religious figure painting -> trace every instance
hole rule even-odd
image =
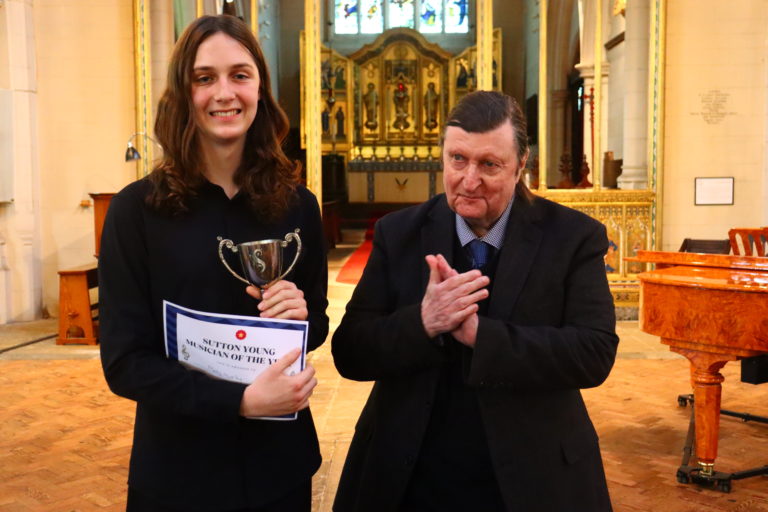
[[[408,89],[402,81],[398,83],[393,92],[393,100],[395,108],[395,120],[392,125],[394,129],[402,131],[408,129],[411,123],[407,120],[409,115],[408,110],[410,98]]]
[[[425,127],[432,132],[438,125],[438,114],[440,95],[436,90],[435,82],[429,82],[424,97],[425,121]]]
[[[377,92],[374,83],[370,82],[367,85],[367,92],[362,96],[365,114],[365,121],[364,126],[370,130],[376,130],[378,126],[377,117],[378,103],[379,101]]]

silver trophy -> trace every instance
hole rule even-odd
[[[281,279],[292,270],[300,255],[302,248],[301,240],[298,234],[300,229],[296,229],[294,232],[286,234],[284,240],[272,239],[235,244],[231,240],[218,237],[219,243],[218,252],[222,262],[232,275],[249,285],[253,285],[263,290],[267,288],[273,283]],[[223,252],[224,246],[239,255],[245,278],[237,273],[230,267],[225,258]],[[283,250],[291,241],[295,241],[297,245],[296,253],[289,267],[283,273]]]

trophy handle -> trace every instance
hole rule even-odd
[[[281,241],[281,247],[287,247],[288,243],[292,240],[297,243],[297,247],[295,256],[293,260],[288,269],[273,281],[274,282],[278,281],[282,279],[292,270],[298,259],[300,255],[302,249],[302,245],[301,240],[299,236],[299,228],[297,227],[293,233],[289,233],[285,235],[285,241]]]
[[[234,276],[248,285],[252,284],[234,271],[228,264],[223,255],[222,250],[224,246],[236,253],[238,251],[235,247],[234,243],[228,239],[222,239],[222,237],[217,237],[220,242],[218,249],[218,253],[221,261],[230,273]]]

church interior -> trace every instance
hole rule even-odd
[[[531,153],[521,178],[535,194],[586,213],[605,225],[610,243],[604,266],[615,304],[620,341],[617,362],[606,384],[583,392],[601,444],[613,506],[616,511],[768,511],[768,384],[768,241],[768,0],[172,0],[0,0],[0,448],[0,511],[123,510],[135,404],[109,393],[99,364],[97,263],[101,230],[112,195],[149,173],[162,149],[153,136],[154,119],[174,43],[186,26],[199,15],[224,13],[241,17],[257,35],[271,73],[273,92],[291,122],[285,153],[302,164],[303,180],[321,204],[329,256],[330,336],[309,358],[321,380],[311,401],[324,461],[313,481],[313,511],[330,511],[341,467],[370,384],[344,380],[334,369],[329,343],[369,252],[373,222],[389,212],[428,200],[443,191],[440,139],[448,111],[465,95],[476,90],[498,90],[515,97],[526,115]]]

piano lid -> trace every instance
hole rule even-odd
[[[740,256],[717,254],[691,253],[656,251],[648,251],[640,250],[635,258],[627,258],[627,260],[637,261],[657,264],[667,266],[673,265],[678,266],[711,267],[736,269],[741,270],[748,270],[768,272],[768,257]]]
[[[655,283],[665,285],[678,286],[746,292],[768,293],[768,272],[752,271],[730,268],[687,266],[675,266],[673,267],[663,268],[638,274],[638,278],[643,282]]]

